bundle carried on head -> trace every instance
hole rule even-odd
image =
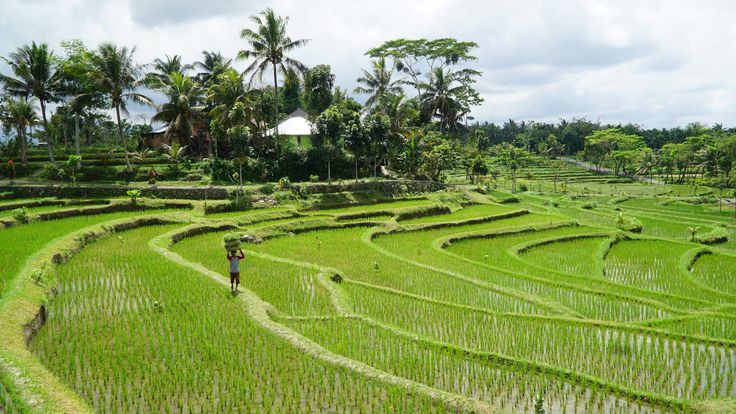
[[[233,233],[229,233],[224,236],[224,247],[228,252],[240,249],[243,242],[257,244],[262,242],[262,239],[258,236],[250,234]]]
[[[224,236],[224,247],[228,252],[240,249],[241,247],[241,235],[238,233],[229,233]]]

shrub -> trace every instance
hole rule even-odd
[[[44,165],[44,169],[42,173],[41,172],[41,177],[51,180],[62,180],[66,177],[66,172],[61,168],[55,165],[49,163]]]
[[[623,213],[619,213],[616,221],[617,227],[625,231],[636,233],[640,233],[643,231],[643,227],[642,223],[635,218],[628,216],[624,215]]]
[[[521,183],[519,186],[519,190],[522,192],[526,192],[528,191],[528,187],[527,186],[525,183]]]
[[[38,269],[37,269],[32,272],[30,276],[34,283],[38,285],[43,286],[45,282],[44,279],[44,274],[42,270]]]
[[[598,203],[591,201],[582,205],[581,208],[588,210],[591,210],[596,208]]]
[[[319,176],[313,174],[309,176],[309,181],[312,182],[318,182],[319,180]]]
[[[693,241],[704,244],[713,244],[722,243],[728,241],[729,237],[729,233],[724,227],[718,227],[708,233],[700,234],[695,233]]]
[[[131,189],[126,192],[126,194],[131,200],[132,205],[137,203],[137,199],[141,196],[141,191],[136,189]]]
[[[286,177],[281,177],[278,182],[277,185],[279,189],[287,189],[291,187],[291,185],[289,177],[288,177],[284,176]]]
[[[269,195],[273,194],[275,191],[275,186],[271,183],[267,183],[260,187],[260,192],[264,194]]]
[[[77,181],[76,170],[77,172],[77,165],[80,164],[81,166],[82,156],[74,155],[69,155],[67,162],[67,166],[69,170],[69,175],[71,180],[74,185],[76,185]]]
[[[202,180],[203,176],[201,174],[195,173],[190,173],[181,178],[181,181],[190,181],[195,182],[193,181],[198,181]]]
[[[29,213],[27,208],[23,207],[13,210],[12,215],[14,219],[18,222],[22,224],[27,224],[29,221]]]

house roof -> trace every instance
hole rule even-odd
[[[161,127],[151,131],[152,134],[156,134],[165,133],[168,129],[168,125],[165,125]]]
[[[311,136],[312,125],[313,124],[306,119],[306,114],[300,107],[290,114],[288,118],[278,124],[278,131],[279,135],[292,136]],[[265,133],[269,136],[275,134],[275,128],[271,128]]]

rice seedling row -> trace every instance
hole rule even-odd
[[[49,320],[30,346],[43,362],[100,412],[189,412],[358,411],[443,411],[443,407],[424,398],[407,395],[405,390],[368,381],[356,374],[327,366],[303,355],[249,320],[237,299],[228,295],[219,286],[166,261],[146,248],[146,241],[172,227],[151,227],[132,231],[97,242],[59,268],[59,295],[49,308]],[[130,254],[135,254],[136,261],[130,261]]]
[[[442,389],[492,403],[503,412],[534,413],[535,398],[538,394],[544,399],[543,408],[548,412],[571,413],[583,412],[594,413],[653,413],[658,411],[648,405],[624,399],[613,394],[593,389],[592,392],[577,384],[568,382],[557,377],[516,370],[511,366],[465,357],[411,340],[360,319],[348,318],[332,318],[317,320],[298,320],[286,321],[289,326],[331,350],[403,377]]]
[[[345,285],[356,311],[391,325],[450,344],[483,352],[493,352],[512,357],[541,362],[602,378],[617,384],[626,385],[645,391],[678,398],[695,399],[736,396],[736,352],[733,348],[689,341],[682,341],[602,326],[579,324],[562,321],[489,314],[451,308],[414,300],[357,285]]]

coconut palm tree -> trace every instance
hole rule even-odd
[[[430,75],[429,81],[421,85],[424,91],[420,97],[422,112],[427,119],[437,118],[440,132],[456,132],[458,128],[460,121],[469,109],[463,105],[459,98],[465,92],[466,88],[460,81],[456,72],[440,68],[436,68]]]
[[[45,137],[47,142],[49,159],[54,165],[53,144],[49,129],[47,118],[47,104],[58,100],[57,93],[61,86],[63,76],[54,63],[54,55],[45,42],[37,45],[34,41],[30,46],[26,45],[19,48],[7,58],[3,58],[11,69],[14,76],[0,75],[0,81],[4,86],[5,90],[11,95],[23,97],[33,96],[37,99],[40,106]]]
[[[232,66],[232,59],[224,57],[220,52],[213,52],[202,50],[203,60],[194,62],[193,67],[194,68],[199,70],[196,77],[202,86],[209,86],[211,80],[216,78]]]
[[[146,76],[146,81],[149,87],[156,88],[161,83],[169,80],[169,74],[174,73],[186,73],[188,70],[193,69],[194,66],[190,64],[183,64],[181,55],[172,55],[174,56],[165,55],[164,59],[156,58],[150,65],[146,65],[152,69]]]
[[[27,129],[37,124],[39,120],[37,114],[35,105],[30,101],[23,98],[9,98],[0,108],[0,120],[4,126],[6,135],[11,129],[15,129],[17,142],[18,141],[21,153],[21,161],[22,165],[26,165],[27,159]]]
[[[217,80],[208,88],[206,100],[211,109],[209,115],[214,119],[229,127],[228,119],[230,111],[237,102],[244,102],[246,92],[243,75],[232,69],[228,69],[218,76]]]
[[[142,82],[140,67],[134,63],[133,56],[136,48],[119,47],[111,43],[102,43],[91,58],[91,69],[88,75],[96,90],[110,98],[111,107],[115,109],[118,133],[124,149],[127,172],[132,172],[132,166],[129,159],[127,142],[122,129],[121,112],[126,113],[127,102],[131,101],[153,106],[153,100],[142,94],[135,91]]]
[[[372,61],[372,72],[362,68],[363,76],[357,79],[358,83],[365,86],[359,86],[354,89],[354,93],[368,94],[370,95],[365,103],[365,108],[371,108],[379,102],[386,94],[398,95],[402,93],[401,80],[391,80],[392,74],[392,68],[386,65],[385,58],[382,57]]]
[[[178,72],[170,72],[161,89],[168,96],[169,101],[160,106],[157,113],[153,116],[152,121],[169,123],[166,135],[172,142],[174,137],[182,146],[189,146],[192,137],[193,123],[204,119],[204,109],[203,104],[205,96],[204,91],[200,84],[190,77]]]
[[[257,74],[260,79],[268,69],[270,64],[273,74],[273,78],[275,93],[274,118],[275,130],[275,136],[278,140],[278,100],[278,83],[277,74],[280,70],[283,74],[291,67],[303,74],[308,68],[302,63],[285,55],[289,52],[305,45],[309,41],[306,39],[292,40],[286,33],[289,17],[284,18],[277,16],[271,8],[267,8],[257,16],[251,16],[251,21],[257,25],[255,31],[245,27],[241,32],[241,38],[245,39],[250,45],[250,50],[241,50],[238,54],[238,59],[255,58],[254,62],[246,69],[246,73],[252,73],[251,82]]]

